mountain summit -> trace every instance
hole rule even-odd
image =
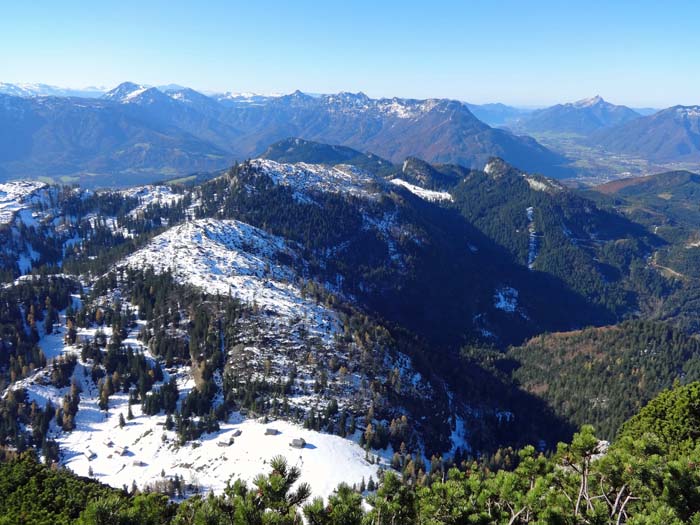
[[[126,102],[144,92],[149,88],[143,85],[138,85],[132,82],[123,82],[113,89],[104,94],[102,98],[108,100],[122,102]]]
[[[519,130],[534,133],[547,133],[587,135],[599,130],[615,126],[639,118],[640,114],[625,106],[612,104],[606,101],[600,96],[596,96],[576,101],[572,103],[560,104],[534,112],[521,118],[515,127]]]
[[[599,95],[596,96],[588,98],[582,99],[573,103],[574,106],[582,108],[595,106],[600,105],[605,105],[612,106]]]

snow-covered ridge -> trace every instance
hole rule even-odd
[[[229,100],[244,103],[253,104],[267,101],[271,99],[283,96],[281,93],[271,93],[267,94],[263,93],[247,92],[234,92],[229,91],[222,93],[214,93],[210,94],[206,92],[204,93],[209,95],[216,100]]]
[[[30,208],[33,198],[37,193],[41,189],[48,187],[44,182],[23,180],[4,183],[0,183],[0,224],[7,224],[11,222],[17,212]]]
[[[295,191],[295,196],[300,200],[307,200],[309,191],[351,194],[356,196],[371,197],[374,192],[370,186],[379,182],[375,177],[361,169],[350,165],[338,165],[331,167],[318,164],[308,164],[304,163],[288,164],[265,159],[255,159],[249,162],[253,168],[270,177],[277,184],[292,187]]]
[[[416,185],[414,185],[402,179],[396,178],[390,181],[392,184],[406,188],[410,192],[423,199],[428,201],[435,202],[445,201],[452,202],[453,198],[448,192],[444,192],[429,190]]]
[[[415,118],[433,110],[441,101],[436,99],[431,99],[415,102],[411,102],[404,100],[395,98],[388,100],[383,99],[377,102],[378,107],[383,113],[404,119]]]
[[[323,98],[329,110],[334,113],[357,114],[369,112],[374,112],[402,119],[416,118],[431,111],[443,101],[438,99],[415,100],[396,98],[371,99],[363,93],[352,93],[343,92],[336,94],[324,95]]]
[[[334,312],[304,297],[297,282],[297,274],[291,266],[299,257],[294,246],[281,238],[239,221],[228,220],[201,219],[174,227],[153,239],[147,246],[126,258],[125,265],[135,268],[151,268],[157,272],[171,271],[178,282],[195,286],[213,294],[231,295],[246,303],[255,304],[273,320],[277,319],[281,323],[294,318],[309,319],[309,328],[327,342],[331,342],[333,334],[339,330],[339,320]]]

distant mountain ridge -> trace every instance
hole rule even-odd
[[[223,149],[164,119],[155,117],[156,106],[151,106],[151,114],[145,113],[132,104],[124,104],[102,99],[80,99],[56,97],[23,98],[0,95],[0,178],[7,179],[20,176],[49,177],[100,185],[123,185],[191,171],[198,166],[202,169],[216,169],[231,159]],[[83,178],[72,177],[83,173]]]
[[[533,111],[532,109],[516,107],[500,103],[493,103],[479,104],[465,103],[471,112],[480,120],[491,126],[496,127],[509,125],[518,119],[524,117]]]
[[[498,156],[524,169],[556,176],[566,173],[561,166],[567,160],[528,137],[518,136],[508,131],[490,127],[476,118],[464,103],[452,100],[373,99],[361,93],[312,96],[298,91],[284,96],[234,95],[208,96],[180,86],[167,86],[160,89],[130,82],[126,82],[96,98],[0,96],[0,128],[9,131],[0,133],[0,177],[50,177],[96,185],[145,182],[201,171],[219,169],[239,160],[259,155],[271,144],[290,137],[346,146],[365,152],[369,151],[392,162],[402,162],[407,156],[417,156],[430,162],[459,164],[479,168],[492,156]]]
[[[700,106],[682,106],[678,105],[658,112],[652,115],[633,120],[605,130],[601,130],[593,135],[590,140],[593,144],[602,146],[608,151],[640,156],[657,162],[680,161],[695,162],[700,161]]]
[[[97,98],[103,95],[107,90],[100,87],[70,88],[66,88],[40,83],[10,83],[0,82],[0,94],[23,97],[35,97],[39,96],[44,97],[48,96],[69,97]]]
[[[444,99],[415,100],[411,99],[372,99],[361,93],[343,93],[314,97],[297,92],[270,100],[267,104],[239,108],[229,114],[229,121],[235,127],[246,131],[247,136],[241,145],[246,152],[258,152],[274,141],[291,136],[319,142],[342,144],[361,151],[370,151],[393,162],[401,162],[408,156],[415,155],[430,162],[456,163],[471,167],[480,167],[494,154],[526,169],[547,172],[555,176],[561,171],[558,167],[566,160],[537,143],[534,139],[515,135],[507,131],[492,128],[477,119],[462,102]]]
[[[259,157],[284,163],[295,163],[300,162],[331,165],[350,164],[375,174],[383,174],[395,171],[396,167],[389,161],[371,153],[363,153],[345,146],[331,145],[295,138],[289,138],[277,142],[269,146]]]
[[[520,118],[514,126],[516,129],[529,132],[550,133],[567,133],[583,135],[587,135],[596,131],[625,123],[639,118],[641,115],[635,111],[625,106],[611,104],[598,95],[593,97],[577,101],[572,103],[560,104],[533,112]]]

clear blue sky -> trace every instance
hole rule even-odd
[[[298,89],[309,92],[364,91],[371,96],[448,97],[479,103],[497,101],[521,105],[545,105],[599,94],[610,101],[635,106],[662,106],[700,103],[700,1],[571,2],[434,0],[414,1],[218,1],[35,1],[4,1],[0,15],[0,82],[41,82],[63,86],[114,85],[126,80],[150,84],[178,83],[202,90],[289,92]]]

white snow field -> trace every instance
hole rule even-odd
[[[108,416],[97,408],[97,398],[81,401],[76,430],[61,436],[60,445],[64,455],[64,464],[78,474],[87,476],[92,468],[93,477],[115,487],[130,486],[134,480],[139,488],[161,479],[163,470],[169,478],[178,474],[184,481],[201,486],[204,492],[222,492],[228,481],[238,478],[251,482],[258,474],[269,472],[269,460],[277,454],[287,458],[289,464],[299,466],[302,474],[300,481],[309,483],[315,496],[327,497],[342,482],[359,484],[362,479],[377,478],[378,466],[365,461],[365,451],[355,442],[336,436],[312,431],[282,420],[266,424],[234,414],[229,423],[223,423],[219,432],[204,435],[198,440],[179,447],[175,432],[164,430],[165,416],[141,416],[139,404],[132,407],[135,418],[119,429],[119,413],[127,414],[128,394],[116,394],[110,397],[110,410]],[[292,448],[289,443],[296,438],[303,438],[307,445],[302,449]],[[279,431],[278,435],[264,435],[268,428]],[[88,448],[94,455],[90,460],[84,453]],[[127,447],[123,456],[116,449]]]
[[[428,201],[435,202],[445,201],[452,202],[454,198],[447,192],[435,191],[426,189],[408,182],[399,178],[395,178],[390,181],[393,185],[402,186],[412,193],[421,198]]]

